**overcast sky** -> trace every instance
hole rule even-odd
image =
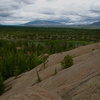
[[[69,24],[82,24],[95,22],[100,20],[100,0],[0,0],[0,24],[21,24],[36,20],[52,20],[61,21],[62,23]]]

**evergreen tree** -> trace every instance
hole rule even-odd
[[[61,63],[64,68],[68,68],[72,66],[73,64],[73,60],[71,56],[67,55],[67,57],[66,55]]]
[[[4,88],[2,75],[0,73],[0,95],[4,92]]]
[[[20,70],[18,66],[16,66],[14,70],[14,77],[15,75],[17,79],[18,74],[19,76]]]

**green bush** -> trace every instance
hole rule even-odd
[[[66,55],[61,63],[65,70],[66,67],[67,68],[71,67],[73,64],[73,60],[71,56],[67,55],[67,57]]]

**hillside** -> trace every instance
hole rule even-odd
[[[4,82],[7,90],[1,97],[0,95],[0,100],[99,100],[100,98],[100,43],[95,43],[97,44],[86,45],[88,46],[82,46],[78,48],[68,51],[51,55],[49,57],[47,60],[48,61],[45,66],[46,67],[45,70],[43,65],[43,63],[32,70],[28,72],[24,73],[20,75],[16,78],[14,77],[10,78]],[[66,55],[68,55],[72,56],[74,61],[74,65],[72,67],[65,69],[63,69],[60,62],[61,62]],[[38,71],[41,81],[42,82],[37,82],[37,75],[36,71]],[[57,71],[56,75],[55,73],[55,68]]]

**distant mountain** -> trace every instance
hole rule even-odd
[[[43,27],[77,27],[75,28],[80,27],[85,27],[88,28],[86,27],[93,28],[100,28],[100,21],[92,23],[93,24],[79,24],[81,25],[77,24],[79,25],[75,24],[69,24],[70,22],[69,18],[68,20],[61,19],[63,20],[39,20],[31,21],[27,23],[18,25],[4,25],[0,24],[0,26],[30,26]]]
[[[90,25],[92,26],[100,26],[100,21],[96,22],[95,22]]]
[[[52,27],[57,26],[64,27],[62,26],[67,27],[81,27],[79,26],[83,27],[82,26],[88,27],[87,26],[91,27],[95,26],[96,27],[100,26],[100,21],[92,23],[93,24],[85,25],[81,25],[83,24],[79,25],[71,24],[72,25],[67,25],[64,23],[69,23],[69,20],[65,21],[67,20],[37,20],[29,22],[23,25],[26,26],[45,26],[43,27],[48,26],[46,27],[50,26],[50,27],[54,26]]]
[[[60,21],[53,21],[41,20],[35,20],[37,21],[32,21],[25,24],[23,25],[28,26],[56,26],[65,25]]]

